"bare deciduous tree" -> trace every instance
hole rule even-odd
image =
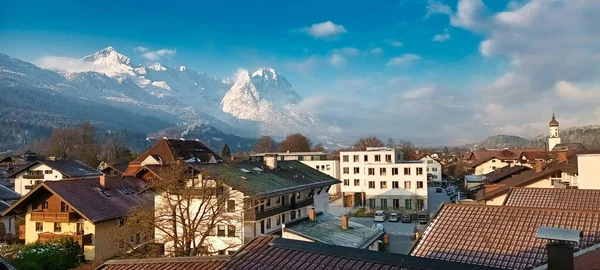
[[[387,145],[385,145],[389,148],[394,148],[396,146],[394,141],[390,136],[387,140]]]
[[[225,163],[217,165],[210,166],[210,170],[200,170],[198,166],[194,168],[185,164],[174,164],[163,167],[160,171],[160,177],[152,179],[147,192],[155,192],[154,206],[141,205],[132,209],[129,220],[136,223],[137,229],[142,228],[149,231],[154,231],[155,243],[164,243],[166,253],[172,256],[195,256],[223,252],[242,245],[241,239],[243,227],[242,217],[244,204],[243,196],[240,192],[226,187],[222,180],[232,168],[232,164]],[[116,242],[128,239],[130,232],[123,229],[121,233],[114,233]]]
[[[324,146],[320,143],[319,143],[314,146],[313,145],[312,151],[317,152],[326,152],[326,150]]]
[[[309,138],[300,133],[294,133],[287,136],[279,145],[279,151],[282,152],[290,151],[291,152],[307,152],[311,151],[312,142]]]
[[[358,151],[364,151],[369,147],[382,147],[384,146],[383,142],[373,135],[373,136],[364,137],[360,138],[356,143],[355,141],[353,148]]]
[[[409,141],[405,140],[401,140],[398,144],[398,149],[402,152],[404,161],[405,160],[413,160],[416,156],[415,152],[415,148],[413,144]]]
[[[260,153],[271,152],[275,151],[276,147],[276,144],[274,140],[269,136],[262,136],[254,146],[253,148],[254,152]]]

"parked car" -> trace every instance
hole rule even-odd
[[[404,223],[411,223],[412,221],[411,217],[409,216],[411,215],[406,214],[402,214],[401,217],[401,222]]]
[[[398,222],[399,218],[397,213],[391,213],[389,216],[388,221],[391,222]]]
[[[426,224],[428,221],[428,215],[424,213],[422,213],[417,216],[418,223],[419,222],[421,224]]]
[[[374,215],[374,222],[384,222],[385,220],[385,214],[383,210],[377,210]]]
[[[441,187],[437,187],[439,188],[436,188],[436,193],[442,193],[443,189]]]

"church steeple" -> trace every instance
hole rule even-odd
[[[549,131],[548,146],[548,150],[551,151],[556,145],[561,143],[561,140],[559,136],[559,123],[556,119],[556,118],[553,112],[552,119],[549,123]]]

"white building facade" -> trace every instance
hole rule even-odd
[[[378,147],[369,148],[365,151],[340,151],[341,189],[344,207],[366,206],[372,209],[392,209],[400,211],[423,211],[427,206],[427,179],[426,164],[422,161],[403,161],[401,152],[391,148]]]
[[[427,179],[432,182],[435,183],[441,183],[442,179],[442,166],[440,162],[439,162],[431,156],[427,155],[420,159],[423,163],[427,164],[426,165]]]
[[[303,160],[302,163],[307,165],[328,175],[336,179],[341,180],[340,175],[340,169],[339,164],[340,164],[339,160]],[[332,197],[340,194],[341,190],[341,185],[339,184],[330,186],[329,193]]]

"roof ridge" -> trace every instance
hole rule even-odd
[[[138,264],[160,262],[158,263],[179,262],[184,262],[205,261],[209,261],[228,260],[231,256],[223,255],[216,256],[196,256],[174,257],[147,258],[143,259],[118,259],[106,261],[104,264]]]
[[[573,212],[594,213],[600,213],[600,210],[590,210],[568,209],[559,209],[555,208],[537,207],[526,207],[518,206],[496,205],[492,205],[470,204],[458,204],[445,202],[442,207],[448,206],[453,207],[468,207],[491,208],[499,208],[497,209],[504,208],[512,209],[527,210],[547,210],[561,212]]]

